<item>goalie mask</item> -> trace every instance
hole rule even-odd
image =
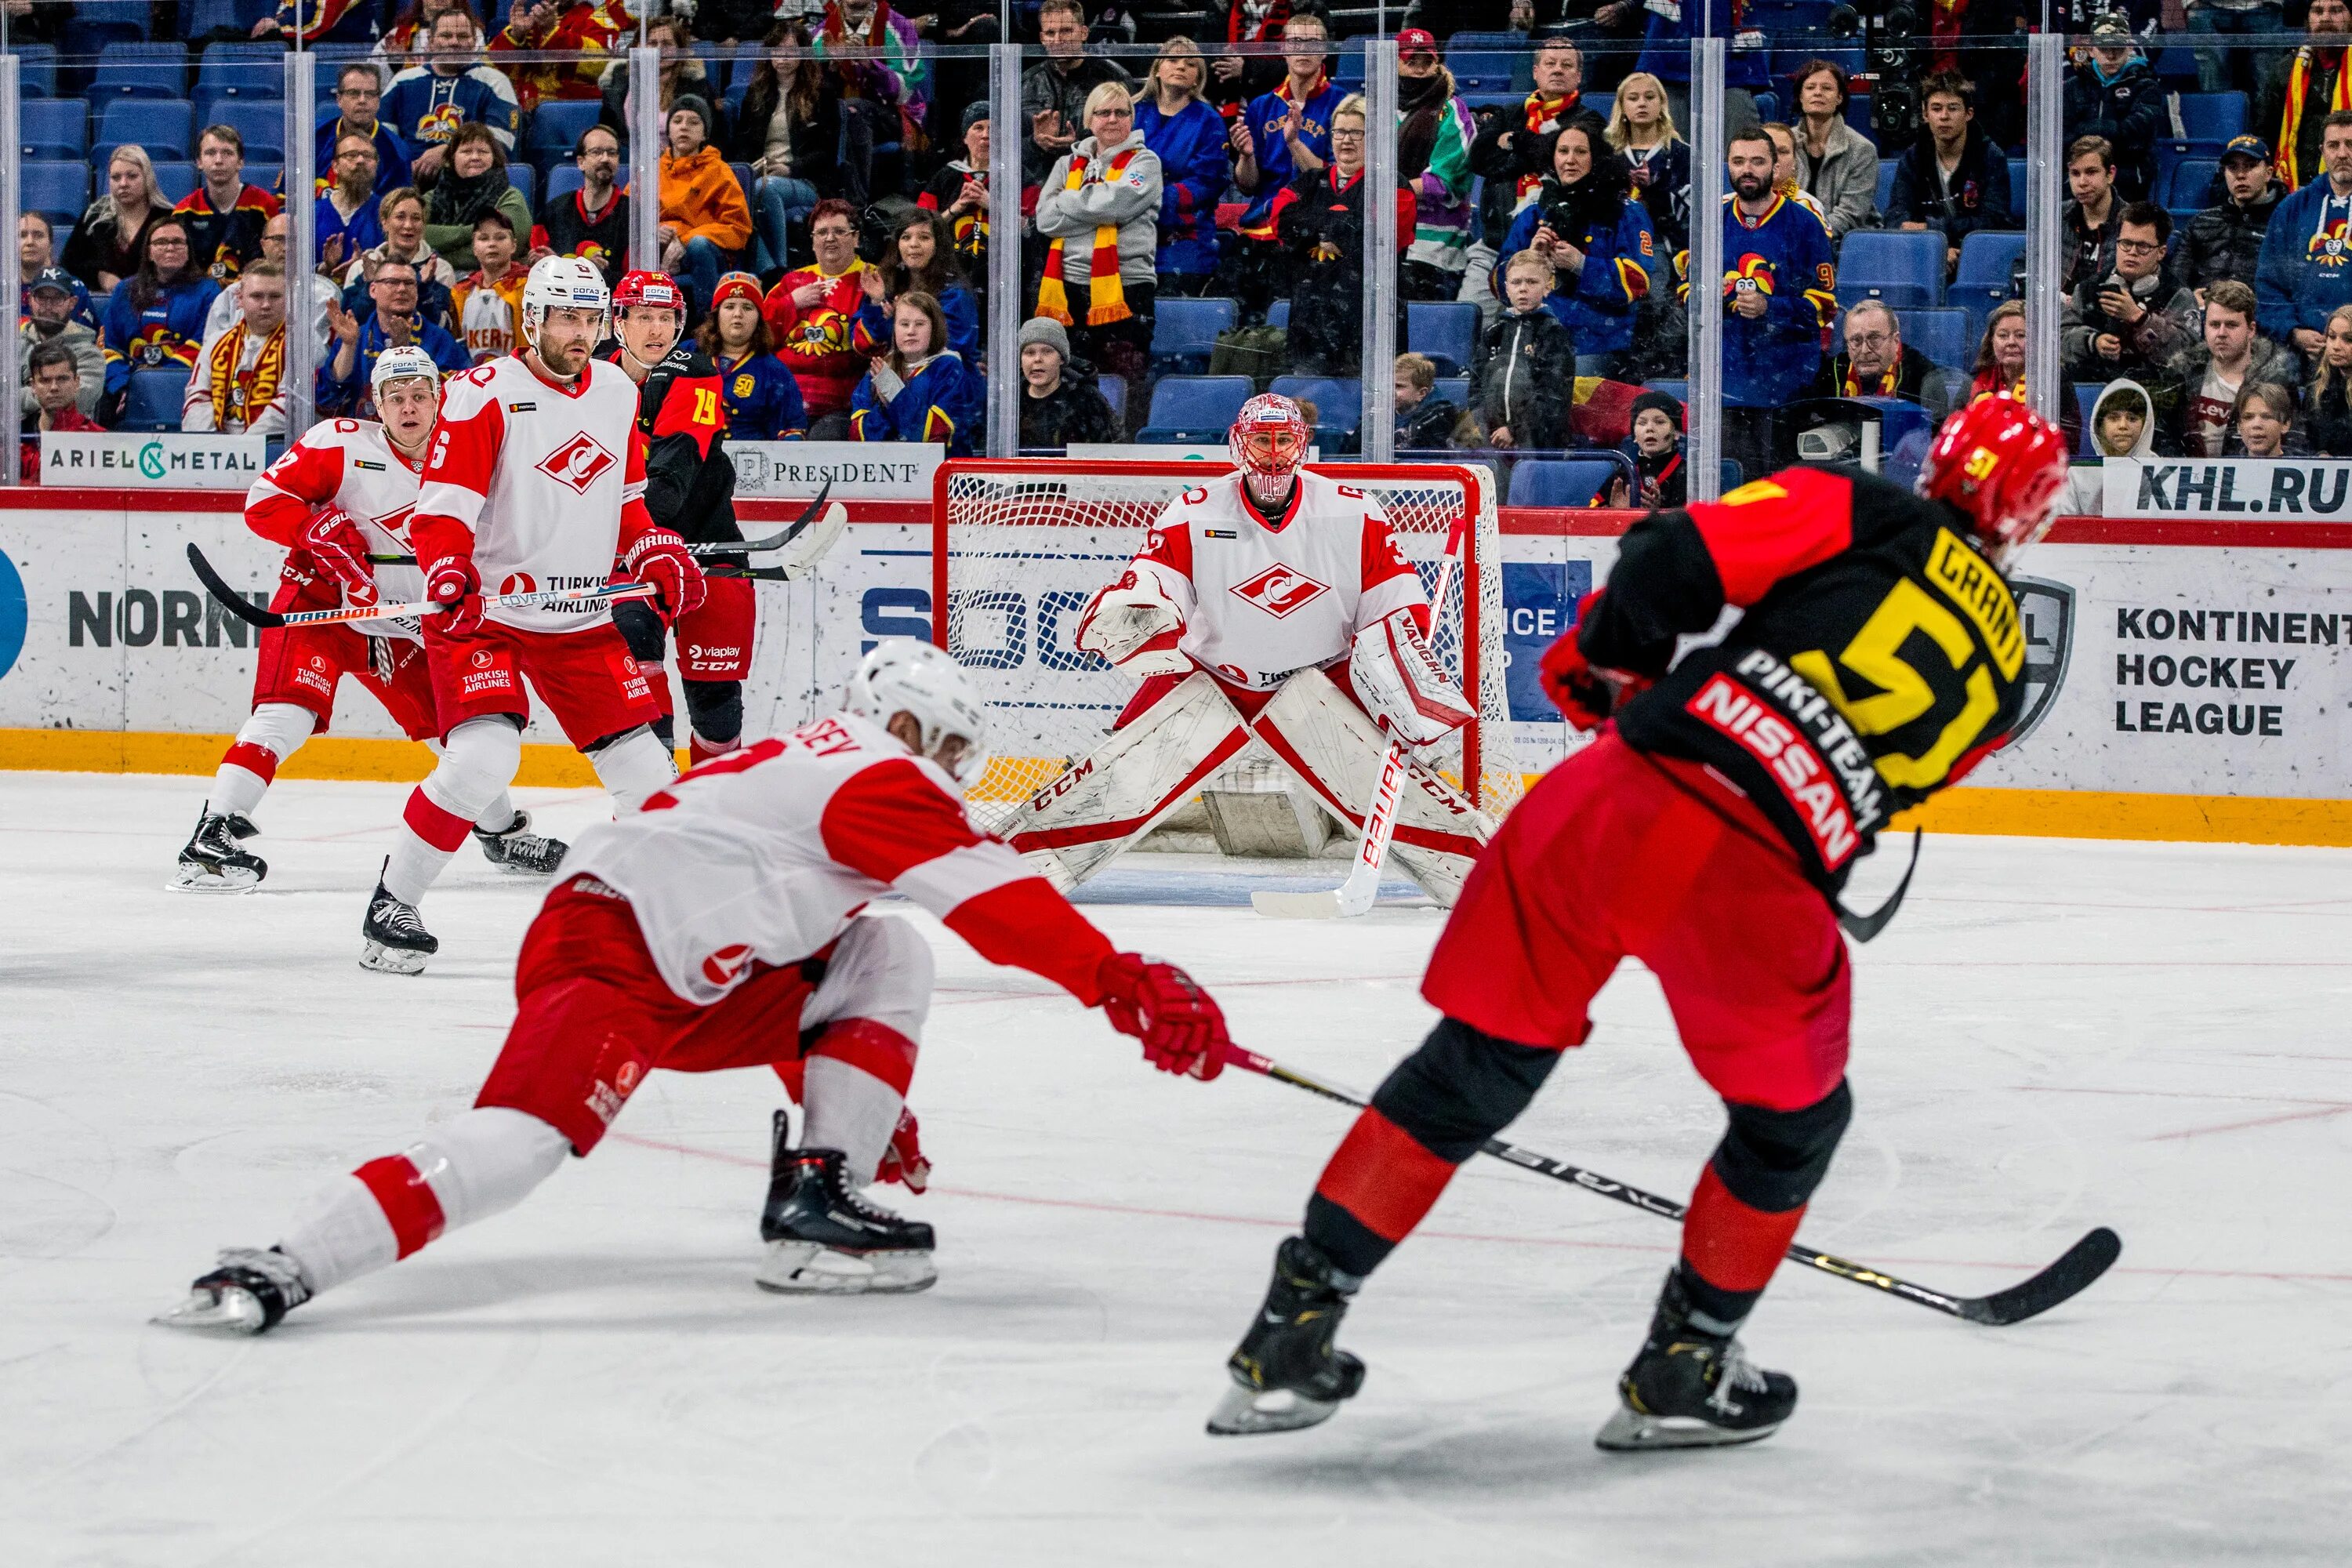
[[[1250,497],[1263,509],[1277,508],[1288,496],[1306,457],[1309,430],[1302,412],[1292,399],[1279,395],[1263,394],[1252,397],[1242,406],[1228,435],[1232,459],[1243,472]]]
[[[947,771],[959,785],[967,787],[979,779],[987,763],[987,710],[960,666],[942,648],[900,637],[881,640],[866,656],[849,682],[844,704],[848,710],[886,728],[895,713],[908,712],[921,727],[918,752]]]

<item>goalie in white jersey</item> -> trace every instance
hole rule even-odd
[[[1436,744],[1475,716],[1429,649],[1430,608],[1415,570],[1396,544],[1382,508],[1370,492],[1303,468],[1308,429],[1296,404],[1267,394],[1245,403],[1230,433],[1235,472],[1187,489],[1160,514],[1144,551],[1083,612],[1075,642],[1142,681],[1105,746],[1032,796],[1007,827],[1007,838],[1061,889],[1073,888],[1135,842],[1255,737],[1343,824],[1360,830],[1390,734],[1416,749]],[[1432,769],[1410,759],[1411,786],[1402,792],[1391,854],[1441,905],[1450,906],[1494,823]]]
[[[424,643],[445,750],[437,767],[408,798],[402,830],[363,920],[363,965],[394,973],[417,973],[436,947],[415,907],[482,813],[513,781],[530,710],[525,680],[625,811],[676,778],[675,758],[651,729],[660,711],[605,603],[485,609],[482,595],[604,587],[619,570],[657,588],[656,610],[667,622],[695,607],[703,596],[702,574],[677,534],[656,526],[644,507],[644,446],[636,427],[637,388],[619,366],[590,357],[607,329],[608,290],[594,266],[573,258],[545,258],[533,267],[523,293],[524,349],[450,379],[410,529],[427,597],[448,608],[424,620]]]
[[[961,791],[985,763],[985,710],[953,660],[929,646],[896,638],[877,644],[850,684],[845,710],[699,766],[636,811],[583,834],[517,961],[518,1013],[474,1108],[320,1190],[273,1248],[228,1250],[165,1321],[258,1333],[317,1292],[395,1262],[445,1232],[513,1206],[572,1153],[588,1154],[647,1072],[767,1066],[800,1084],[806,1119],[798,1148],[779,1110],[758,1284],[792,1294],[915,1290],[932,1283],[933,1230],[863,1199],[899,1123],[932,989],[929,944],[909,921],[859,911],[895,889],[992,961],[1028,968],[1097,1007],[1162,1070],[1213,1079],[1230,1043],[1219,1007],[1176,966],[1121,952],[1001,842],[971,827]]]
[[[372,562],[371,555],[407,553],[407,532],[438,411],[441,372],[420,348],[388,349],[373,366],[372,389],[382,421],[333,418],[316,425],[268,468],[248,490],[244,518],[255,533],[289,549],[271,608],[279,612],[413,601],[421,594],[422,577],[415,566]],[[226,752],[192,839],[180,854],[176,888],[206,891],[249,891],[267,875],[268,864],[243,845],[258,832],[251,818],[279,768],[311,735],[327,731],[340,685],[347,677],[373,695],[409,737],[438,751],[440,731],[419,627],[408,620],[372,621],[261,630],[252,712]],[[475,820],[473,832],[488,859],[521,870],[551,870],[562,847],[529,832],[530,819],[501,789]]]

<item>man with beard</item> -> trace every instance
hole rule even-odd
[[[1773,182],[1775,150],[1761,129],[1732,135],[1726,159],[1731,191],[1722,200],[1723,384],[1727,454],[1740,461],[1744,473],[1759,473],[1770,466],[1767,446],[1772,410],[1803,395],[1819,375],[1828,323],[1836,310],[1834,254],[1827,227],[1817,213],[1778,194]]]

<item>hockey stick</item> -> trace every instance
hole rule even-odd
[[[2096,1280],[2118,1258],[2122,1244],[2114,1230],[2102,1226],[2088,1232],[2055,1261],[2018,1284],[1983,1297],[1959,1297],[1943,1293],[1852,1261],[1792,1242],[1783,1254],[1788,1259],[1977,1324],[2004,1326],[2032,1318],[2071,1299]],[[1633,1206],[1660,1217],[1681,1221],[1686,1205],[1601,1175],[1597,1173],[1492,1138],[1482,1144],[1480,1151],[1496,1159]],[[1236,1046],[1228,1047],[1227,1062],[1346,1105],[1364,1110],[1365,1100]]]
[[[344,624],[367,620],[404,618],[446,613],[451,606],[438,601],[280,613],[255,606],[228,585],[193,542],[187,546],[188,560],[205,587],[224,607],[251,625],[267,629],[298,626]],[[625,585],[485,595],[480,599],[483,609],[547,607],[648,598],[658,593],[654,584],[637,583]]]
[[[1384,749],[1373,797],[1364,819],[1357,854],[1349,874],[1339,889],[1304,893],[1253,891],[1252,906],[1260,915],[1283,919],[1354,918],[1369,912],[1376,900],[1381,875],[1391,841],[1407,769],[1406,749],[1401,739],[1391,736]],[[1449,600],[1463,546],[1465,520],[1457,516],[1440,573],[1431,630],[1433,637]]]
[[[686,545],[688,553],[698,558],[748,553],[758,553],[780,548],[788,539],[791,530],[762,540],[744,542],[692,542]],[[362,558],[371,564],[388,565],[415,565],[419,563],[416,556],[410,553],[370,552]]]

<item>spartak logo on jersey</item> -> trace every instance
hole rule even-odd
[[[721,987],[730,984],[751,959],[751,950],[749,945],[737,943],[725,946],[708,955],[700,965],[702,975],[711,984]]]
[[[1277,563],[1232,588],[1233,593],[1277,618],[1283,618],[1328,591],[1328,586],[1286,564]]]
[[[583,495],[619,460],[584,431],[574,436],[538,465],[540,471]]]

